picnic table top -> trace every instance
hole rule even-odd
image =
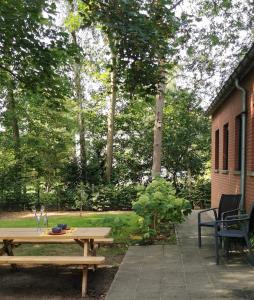
[[[0,228],[0,239],[4,240],[4,239],[8,240],[19,239],[42,239],[40,240],[47,239],[53,239],[51,240],[58,239],[92,239],[103,238],[107,237],[110,233],[111,229],[110,227],[89,227],[84,228],[79,227],[75,228],[71,228],[71,230],[67,230],[65,234],[57,235],[50,235],[49,233],[50,229],[43,228],[39,231],[35,228]]]

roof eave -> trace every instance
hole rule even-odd
[[[240,81],[244,79],[247,75],[254,67],[254,43],[244,58],[239,64],[229,78],[225,83],[219,92],[216,97],[206,111],[208,115],[210,115],[214,114],[216,110],[220,107],[232,92],[235,88],[235,80],[237,79]]]

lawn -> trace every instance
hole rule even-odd
[[[128,242],[131,235],[134,235],[138,233],[138,217],[135,213],[131,212],[125,212],[127,213],[115,214],[97,214],[81,216],[66,215],[52,216],[48,217],[49,226],[50,228],[55,226],[61,223],[67,223],[71,227],[111,227],[112,231],[111,235],[117,243],[122,242]],[[18,218],[0,219],[0,228],[9,227],[36,227],[35,218],[31,217],[25,218]]]
[[[61,223],[66,223],[71,227],[112,227],[111,235],[114,239],[115,243],[112,245],[105,245],[97,249],[97,255],[106,257],[105,265],[99,268],[94,272],[90,272],[88,278],[88,299],[98,300],[103,299],[108,290],[120,264],[130,244],[136,244],[138,238],[141,239],[141,234],[139,230],[138,216],[134,212],[114,213],[96,213],[82,216],[70,214],[49,216],[49,228]],[[79,298],[80,289],[79,285],[81,272],[79,268],[65,268],[49,266],[22,268],[22,272],[14,272],[8,267],[0,267],[0,283],[1,287],[0,294],[0,298],[10,294],[15,297],[22,295],[26,299],[36,299],[44,296],[48,298],[57,296],[61,299],[66,299],[67,296]],[[33,255],[37,256],[42,255],[61,255],[72,256],[83,255],[83,250],[78,244],[24,244],[14,249],[14,255]],[[0,227],[35,227],[36,223],[34,218],[21,215],[17,217],[12,216],[8,217],[0,218]],[[28,283],[36,287],[35,289],[27,288]],[[170,243],[175,243],[175,237],[173,234]],[[63,282],[64,288],[58,282]]]
[[[114,245],[112,246],[101,247],[97,252],[98,255],[102,255],[106,257],[108,263],[113,265],[117,264],[126,251],[129,243],[133,243],[132,236],[139,236],[138,217],[134,212],[126,212],[126,213],[116,214],[97,214],[81,216],[65,215],[55,215],[49,217],[49,228],[53,227],[61,223],[66,223],[71,227],[111,227],[112,229],[111,235],[114,239]],[[15,254],[18,255],[82,255],[82,249],[77,244],[70,245],[68,244],[59,246],[58,244],[36,244],[32,245],[22,245],[15,249]],[[13,227],[36,227],[36,222],[34,217],[8,218],[0,219],[0,227],[4,228]]]
[[[141,235],[139,228],[138,216],[133,212],[124,212],[118,214],[109,212],[105,213],[96,213],[82,216],[69,214],[49,216],[48,220],[49,222],[49,228],[53,227],[61,223],[66,223],[71,227],[112,227],[111,235],[114,239],[114,244],[112,245],[104,246],[97,250],[97,254],[106,257],[107,263],[114,265],[118,263],[127,250],[128,245],[137,243],[141,241]],[[15,249],[15,255],[82,255],[82,250],[80,246],[73,244],[66,244],[60,246],[57,244],[43,244],[25,245],[25,244]],[[5,218],[0,219],[0,227],[4,228],[13,227],[36,227],[36,222],[34,217],[25,217]],[[159,241],[159,243],[174,244],[175,242],[175,235],[173,234],[167,241]]]

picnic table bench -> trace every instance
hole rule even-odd
[[[87,270],[90,265],[96,266],[103,263],[105,261],[105,257],[90,256],[88,251],[94,249],[94,244],[99,242],[102,243],[109,243],[113,242],[113,239],[107,237],[112,229],[105,227],[95,228],[76,228],[65,234],[61,235],[49,235],[48,232],[40,232],[34,228],[0,228],[0,239],[3,243],[3,247],[0,251],[0,265],[5,264],[11,264],[12,266],[28,264],[31,265],[35,264],[74,265],[79,265],[83,266],[82,289],[82,297],[85,296],[87,289]],[[14,256],[13,249],[17,244],[21,244],[23,243],[31,244],[42,243],[57,243],[61,244],[66,243],[78,243],[83,249],[84,256]],[[7,256],[1,256],[1,255],[7,254]]]
[[[31,239],[25,238],[27,239],[14,239],[12,243],[14,244],[14,247],[16,247],[22,244],[76,244],[78,243],[82,248],[83,246],[83,244],[76,241],[72,239],[59,239],[55,238],[54,240],[50,239],[41,239],[35,238]],[[96,254],[96,249],[100,247],[102,245],[108,245],[113,243],[115,239],[111,238],[98,238],[100,239],[95,239],[89,243],[90,247],[89,252],[90,250],[91,254],[95,256]],[[0,240],[0,243],[3,243],[3,240]],[[0,250],[0,256],[1,254],[1,248]]]

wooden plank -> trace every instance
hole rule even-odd
[[[75,239],[98,239],[107,237],[110,234],[111,228],[107,227],[82,228],[77,227],[73,232],[61,235],[45,235],[43,229],[42,232],[38,232],[36,228],[0,228],[0,240],[7,239],[20,239],[37,238],[41,240],[53,240],[58,239],[62,240]]]
[[[103,238],[99,239],[94,239],[94,243],[97,244],[110,244],[114,242],[114,239],[112,238]]]
[[[71,243],[69,244],[74,244],[76,243],[74,239],[60,239],[56,238],[52,240],[53,239],[43,239],[43,240],[36,238],[24,238],[22,239],[16,239],[12,242],[17,243],[28,244],[39,243],[37,244],[43,243],[41,244],[46,243],[53,244],[57,243],[61,244],[62,243],[66,244]],[[114,242],[113,238],[103,238],[99,239],[94,239],[94,244],[110,244]],[[1,239],[0,242],[2,242]]]
[[[88,271],[85,265],[83,269],[82,282],[82,289],[81,296],[84,297],[85,297],[87,290],[87,273]],[[88,254],[89,250],[89,240],[84,240],[80,241],[83,242],[83,250],[84,256],[85,258]]]
[[[87,292],[87,281],[88,269],[86,266],[83,268],[82,281],[82,288],[81,297],[85,297]]]
[[[37,238],[28,238],[24,239],[16,239],[15,238],[14,243],[27,244],[48,244],[74,244],[76,243],[74,239],[58,239],[56,238],[52,240],[53,239],[42,239],[44,240]]]
[[[84,246],[83,245],[83,250],[84,256],[88,256],[89,246],[89,241],[88,240],[84,240],[82,241]]]
[[[53,239],[43,239],[43,240],[36,238],[26,238],[24,239],[16,239],[12,242],[16,243],[27,244],[39,243],[37,244],[44,243],[55,244],[60,243],[58,244],[64,243],[69,244],[67,243],[74,244],[77,242],[73,239],[60,239],[56,238],[52,240]],[[94,244],[110,244],[114,242],[114,239],[112,238],[102,238],[100,239],[94,239]],[[4,242],[2,241],[4,240],[0,240],[0,243]]]
[[[83,256],[1,256],[0,259],[0,264],[25,264],[23,265],[30,264],[41,264],[68,265],[88,265],[101,264],[105,262],[105,257]]]

